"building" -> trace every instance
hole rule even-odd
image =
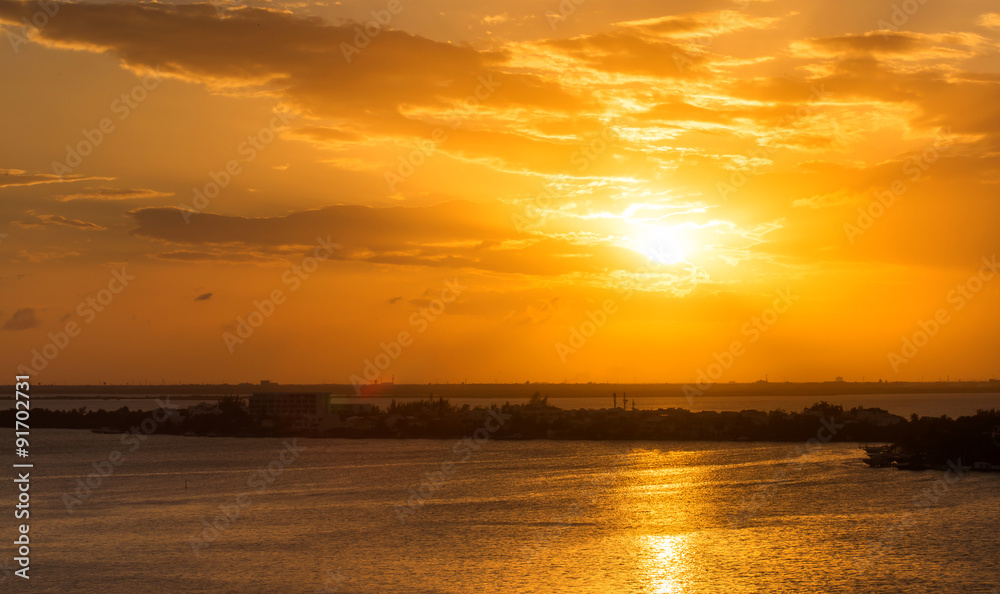
[[[330,394],[318,393],[256,393],[250,395],[248,399],[248,410],[252,416],[259,419],[269,417],[285,417],[318,416],[328,414],[330,403]]]
[[[253,393],[248,398],[248,411],[251,416],[265,424],[279,424],[294,429],[312,429],[321,430],[327,428],[334,417],[330,411],[330,393]]]
[[[255,393],[248,397],[248,411],[251,416],[264,424],[278,424],[295,429],[304,429],[323,430],[346,426],[343,418],[352,415],[369,415],[373,412],[371,403],[350,403],[334,402],[334,397],[329,393]]]

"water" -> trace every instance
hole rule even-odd
[[[804,454],[797,443],[637,442],[487,441],[468,456],[454,440],[298,440],[302,450],[261,493],[255,474],[280,457],[282,439],[201,438],[152,435],[131,453],[118,436],[71,430],[33,430],[32,439],[31,590],[42,592],[90,591],[115,592],[602,592],[989,592],[1000,586],[1000,540],[997,533],[1000,474],[972,473],[948,486],[943,473],[867,469],[853,444],[829,444]],[[125,459],[70,515],[61,497],[117,449]],[[220,505],[233,507],[241,493],[249,494],[249,504],[209,543],[194,551],[190,539],[205,536],[203,523],[220,516]],[[426,501],[401,523],[397,511],[421,485],[423,474],[449,468],[446,462],[456,463],[445,483],[424,490]],[[1,534],[15,538],[13,514],[2,513]],[[914,496],[940,491],[932,505],[915,506]],[[13,482],[4,480],[3,502],[12,507]]]
[[[89,410],[116,410],[124,406],[131,410],[142,411],[151,411],[160,407],[157,400],[170,404],[180,409],[204,403],[214,404],[218,399],[202,399],[180,400],[173,398],[168,399],[164,396],[136,398],[66,398],[38,396],[32,396],[32,406],[36,408],[45,408],[51,410],[71,410],[83,407]]]
[[[964,415],[974,415],[978,409],[1000,408],[1000,393],[910,394],[842,395],[830,396],[802,395],[756,396],[714,396],[709,393],[689,403],[686,397],[644,396],[637,400],[636,409],[652,409],[677,407],[690,410],[737,411],[745,409],[799,411],[821,400],[851,408],[857,406],[878,407],[906,417],[914,413],[924,416],[938,417],[945,414],[953,418]],[[33,400],[35,407],[57,410],[68,410],[84,406],[91,410],[111,410],[126,406],[132,410],[152,410],[156,408],[156,397],[134,398],[67,398],[36,396]],[[560,397],[548,399],[550,403],[565,409],[588,408],[592,409],[609,408],[614,404],[610,397]],[[484,406],[494,403],[525,404],[528,398],[505,398],[498,401],[488,398],[449,398],[450,402],[457,405]],[[337,398],[337,402],[356,403],[371,403],[386,409],[394,398],[375,397],[355,398]],[[181,409],[200,403],[214,403],[217,399],[179,400],[173,398],[169,401]],[[411,398],[396,398],[397,402],[419,400]]]

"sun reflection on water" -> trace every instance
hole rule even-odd
[[[642,538],[645,556],[645,577],[650,592],[665,594],[679,593],[685,591],[687,569],[690,550],[687,535],[647,535]]]

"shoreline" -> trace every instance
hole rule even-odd
[[[908,419],[879,408],[850,408],[821,401],[798,412],[745,410],[737,412],[693,411],[681,408],[639,409],[560,409],[536,393],[529,403],[486,407],[457,406],[442,398],[400,403],[393,401],[386,410],[371,404],[336,407],[322,416],[255,417],[239,397],[220,398],[214,405],[160,408],[152,411],[74,409],[69,411],[32,408],[32,428],[86,429],[98,433],[144,436],[154,434],[194,437],[221,437],[474,440],[515,441],[540,440],[565,441],[647,441],[764,443],[803,443],[810,447],[832,442],[867,444],[868,466],[916,469],[942,467],[952,463],[989,471],[1000,470],[1000,409],[980,410],[974,415],[955,418],[911,415]],[[15,409],[0,410],[0,426],[14,427]],[[888,444],[877,448],[870,444]]]

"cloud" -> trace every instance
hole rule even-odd
[[[770,27],[781,19],[774,17],[753,17],[743,12],[731,10],[671,15],[639,20],[617,22],[615,26],[642,30],[648,33],[666,37],[682,38],[691,37],[712,37],[746,29],[761,29]]]
[[[665,122],[669,121],[678,122],[702,122],[718,124],[728,123],[741,114],[739,111],[722,108],[710,108],[693,105],[677,98],[672,100],[660,103],[651,107],[641,115],[645,120]]]
[[[813,39],[803,42],[793,43],[792,48],[799,55],[807,55],[840,57],[846,54],[886,55],[896,57],[906,56],[918,59],[935,58],[939,59],[972,57],[977,50],[996,48],[993,44],[983,37],[972,33],[945,33],[933,34],[902,31],[898,32],[886,31],[872,31],[861,34],[850,34]]]
[[[397,296],[387,300],[386,303],[391,305],[396,303],[402,300],[402,296]]]
[[[451,202],[427,207],[406,207],[402,206],[377,208],[358,205],[337,205],[272,217],[254,217],[227,216],[209,213],[191,213],[187,223],[183,211],[172,207],[154,207],[137,209],[129,212],[138,226],[133,232],[139,236],[185,244],[220,245],[236,243],[274,248],[282,246],[314,246],[319,238],[332,237],[332,242],[380,251],[397,250],[420,246],[432,246],[439,242],[463,241],[470,245],[501,241],[519,235],[512,227],[512,209],[498,203]]]
[[[857,197],[845,189],[841,189],[832,193],[820,195],[815,195],[808,198],[797,199],[792,202],[792,206],[799,208],[819,209],[852,204],[858,201]]]
[[[328,143],[334,145],[350,142],[358,142],[364,139],[362,135],[355,131],[347,129],[341,129],[327,128],[312,126],[304,126],[287,130],[286,135],[290,138],[302,139],[319,143]]]
[[[147,199],[169,197],[175,195],[172,193],[167,193],[149,189],[137,189],[105,188],[87,188],[78,193],[56,196],[55,199],[60,201],[89,200],[107,201],[126,200]]]
[[[151,254],[150,257],[157,260],[172,262],[191,263],[249,264],[268,265],[280,265],[286,263],[286,259],[275,255],[262,253],[258,251],[249,250],[245,251],[221,251],[175,250]]]
[[[174,208],[144,208],[130,212],[138,226],[133,234],[168,243],[207,247],[211,249],[185,249],[154,256],[161,259],[196,261],[214,260],[253,261],[268,256],[287,259],[311,254],[320,239],[338,244],[331,254],[333,260],[362,262],[374,265],[412,266],[475,270],[552,277],[577,273],[604,278],[612,270],[636,271],[644,265],[645,258],[635,251],[620,246],[612,239],[570,234],[548,236],[516,231],[511,216],[516,210],[506,205],[494,203],[450,202],[426,207],[371,207],[352,205],[340,205],[270,217],[255,218],[203,213],[192,215],[186,224],[181,210]]]
[[[985,13],[978,18],[977,23],[980,26],[992,29],[1000,29],[1000,13]]]
[[[13,169],[0,169],[0,188],[24,186],[31,186],[43,184],[68,183],[83,181],[110,181],[116,179],[111,177],[91,177],[79,175],[66,175],[60,176],[53,174],[47,174],[39,173],[29,174],[25,170]]]
[[[206,301],[212,298],[213,294],[214,293],[208,292],[210,293],[205,293],[197,296],[194,300],[197,301]]]
[[[299,117],[300,124],[286,138],[304,140],[329,148],[345,142],[379,143],[391,139],[431,139],[433,129],[448,129],[447,151],[463,158],[504,158],[523,166],[542,154],[549,161],[567,162],[560,154],[546,155],[545,150],[559,146],[550,142],[535,142],[529,153],[521,147],[532,147],[531,135],[519,121],[508,121],[506,127],[520,135],[483,129],[474,122],[500,123],[510,110],[531,110],[536,113],[565,115],[597,106],[591,94],[564,89],[557,78],[517,66],[510,48],[480,50],[470,46],[436,41],[397,30],[383,29],[375,41],[361,48],[355,47],[356,23],[332,24],[319,19],[261,7],[245,7],[228,11],[220,19],[214,4],[202,3],[174,5],[166,3],[60,3],[59,18],[33,33],[32,41],[49,47],[117,54],[125,67],[141,72],[155,67],[165,76],[200,83],[214,91],[257,98],[270,96]],[[382,168],[377,160],[340,155],[321,161],[334,168],[372,173]],[[0,22],[18,24],[37,10],[16,0],[0,0]]]
[[[545,45],[561,52],[592,69],[604,72],[662,78],[694,78],[705,72],[710,61],[710,50],[716,37],[747,29],[760,29],[770,27],[781,19],[774,17],[753,17],[737,11],[716,11],[683,14],[613,23],[616,31],[583,35],[568,39],[549,40]]]
[[[45,215],[39,215],[30,220],[14,221],[14,224],[23,228],[38,228],[50,226],[66,227],[86,231],[102,231],[107,230],[107,228],[91,222],[68,218],[61,215],[55,215],[47,214]]]
[[[703,57],[690,54],[679,45],[652,37],[645,36],[635,31],[617,31],[548,41],[546,45],[565,54],[589,68],[600,71],[639,76],[651,76],[663,78],[678,78],[695,76],[697,67],[705,61]]]
[[[24,308],[16,311],[3,325],[2,330],[13,331],[30,329],[40,325],[40,321],[36,316],[36,309],[32,308]]]
[[[353,116],[359,123],[377,118],[387,122],[404,122],[402,107],[426,106],[452,109],[474,93],[478,85],[492,76],[500,84],[489,102],[500,107],[553,107],[579,103],[557,85],[526,73],[500,71],[506,54],[436,41],[394,30],[383,30],[376,41],[359,50],[354,46],[355,24],[332,25],[314,17],[296,16],[288,12],[252,7],[228,11],[221,20],[213,4],[117,3],[106,4],[72,3],[60,5],[59,17],[37,31],[33,40],[45,45],[98,52],[114,50],[130,68],[159,68],[166,75],[201,82],[213,88],[269,94],[291,102],[312,116],[327,117]],[[37,10],[35,6],[12,0],[0,0],[0,20],[16,24]]]
[[[81,256],[80,252],[69,250],[54,250],[43,252],[31,252],[22,249],[17,251],[12,261],[34,264],[49,262],[61,262],[67,257]]]

